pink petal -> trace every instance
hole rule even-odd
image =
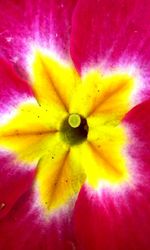
[[[128,129],[131,137],[129,148],[128,150],[131,158],[132,159],[138,164],[134,164],[134,167],[136,171],[135,176],[137,180],[138,188],[140,188],[145,194],[146,196],[146,192],[150,193],[150,187],[149,183],[150,179],[150,118],[149,114],[150,106],[150,100],[148,100],[138,105],[129,112],[126,116],[123,121],[125,125]]]
[[[114,197],[110,194],[108,190],[103,190],[100,198],[96,194],[94,195],[85,189],[81,190],[76,206],[74,215],[74,219],[75,233],[76,234],[78,250],[83,250],[81,249],[90,250],[109,250],[107,249],[116,250],[150,250],[150,242],[149,238],[150,230],[149,222],[150,218],[150,207],[148,198],[144,194],[138,193],[136,189],[132,192],[124,195],[118,194]]]
[[[142,1],[138,0],[107,0],[103,1],[95,0],[79,0],[73,16],[71,39],[71,54],[74,62],[79,71],[86,66],[97,62],[101,65],[103,69],[114,67],[119,65],[124,66],[124,64],[131,65],[133,64],[139,67],[142,67],[147,75],[149,70],[150,47],[149,43],[150,37],[150,30],[149,26],[150,20],[150,2],[146,0]]]
[[[69,50],[69,37],[71,26],[71,19],[76,0],[50,0],[52,1],[46,0],[45,1],[39,0],[24,0],[20,1],[12,0],[13,1],[6,0],[2,0],[0,3],[0,14],[1,18],[0,27],[0,56],[3,56],[7,58],[16,65],[21,70],[21,66],[25,64],[25,60],[26,56],[30,51],[31,47],[37,45],[35,46],[45,47],[52,50],[56,46],[59,52],[61,47],[61,53],[67,55]]]
[[[21,79],[16,73],[11,65],[6,62],[5,60],[1,59],[0,60],[0,114],[4,113],[4,111],[9,110],[10,110],[14,107],[22,100],[33,96],[32,93],[31,87],[29,85],[26,81]]]
[[[41,217],[39,212],[34,205],[33,201],[32,190],[27,191],[18,201],[7,216],[1,221],[0,234],[1,235],[0,240],[0,245],[2,250],[8,250],[6,249],[17,250],[51,250],[74,250],[74,242],[72,228],[70,220],[71,215],[60,214],[55,218],[51,219],[51,221],[46,221]]]
[[[0,219],[5,216],[9,212],[20,197],[29,189],[30,189],[34,179],[35,174],[35,170],[25,170],[25,166],[22,165],[22,166],[15,162],[15,161],[12,156],[8,155],[4,155],[1,151],[0,156],[0,167],[1,165],[0,172]]]

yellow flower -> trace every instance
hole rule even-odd
[[[121,72],[104,75],[97,69],[88,70],[82,77],[78,74],[72,65],[68,65],[37,50],[34,56],[31,80],[36,99],[21,103],[0,128],[0,146],[10,152],[14,153],[17,161],[30,165],[37,165],[37,173],[35,183],[35,188],[38,193],[38,200],[47,215],[65,205],[73,198],[77,195],[84,183],[90,186],[96,190],[100,188],[101,183],[105,183],[113,187],[115,187],[132,180],[129,170],[126,165],[126,159],[124,153],[124,147],[128,140],[121,122],[123,117],[131,109],[131,99],[134,87],[134,79],[131,75]]]

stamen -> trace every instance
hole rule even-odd
[[[81,118],[79,114],[77,114],[73,113],[75,114],[70,114],[68,118],[68,122],[69,124],[72,128],[76,128],[80,126],[81,122]]]

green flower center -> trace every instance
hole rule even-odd
[[[80,144],[87,139],[88,131],[88,125],[86,119],[78,114],[71,114],[67,117],[66,117],[61,126],[60,133],[61,131],[61,136],[63,140],[66,143],[72,146],[75,145]]]

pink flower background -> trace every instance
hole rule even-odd
[[[36,45],[57,52],[60,57],[73,62],[80,75],[88,67],[95,65],[101,65],[101,69],[108,71],[114,68],[121,67],[136,68],[141,89],[138,105],[129,112],[124,119],[124,123],[129,125],[132,129],[132,134],[134,139],[129,151],[130,156],[133,160],[136,170],[135,177],[137,181],[135,185],[124,193],[120,192],[114,195],[106,189],[102,190],[101,194],[89,191],[84,185],[78,196],[75,206],[51,218],[47,223],[39,216],[38,209],[33,206],[32,196],[34,179],[37,171],[15,165],[12,156],[0,152],[0,250],[150,250],[150,115],[150,38],[150,0],[42,0],[0,0],[0,116],[17,106],[20,101],[33,95],[28,79],[27,57],[30,53],[31,45]]]

